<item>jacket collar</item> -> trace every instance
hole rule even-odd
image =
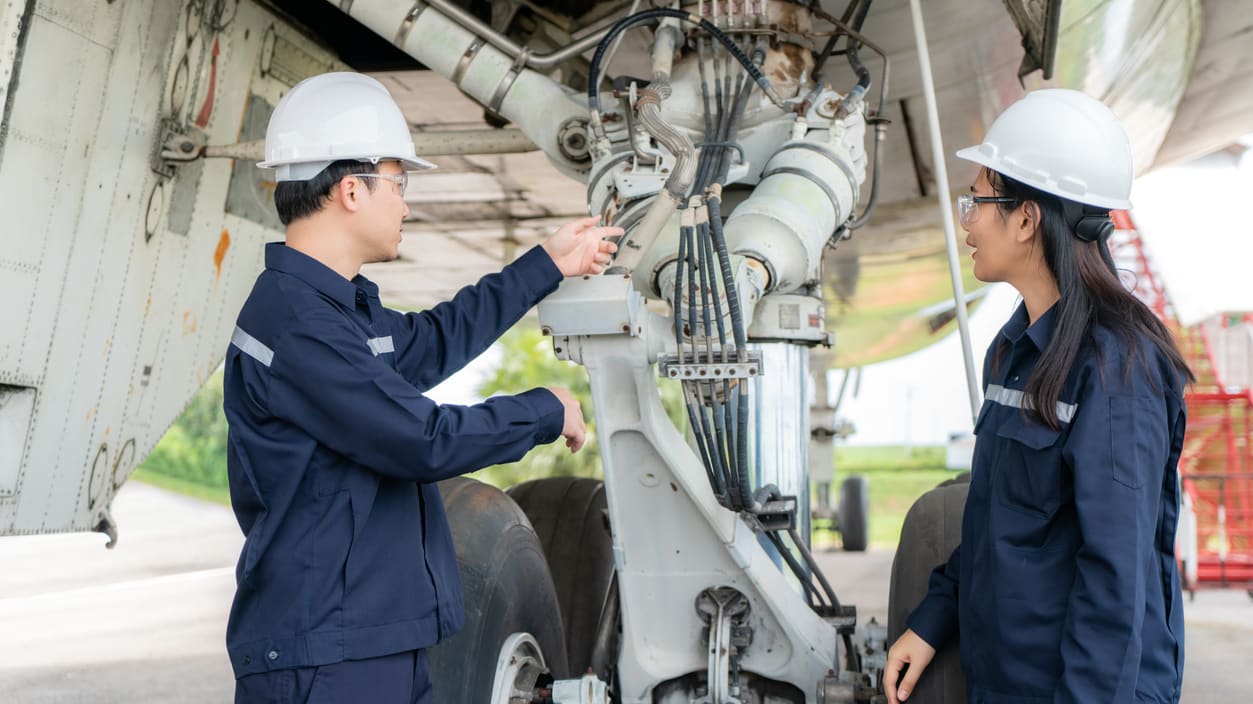
[[[1016,344],[1025,334],[1040,352],[1044,351],[1050,342],[1053,334],[1055,323],[1057,304],[1052,305],[1034,324],[1029,324],[1029,317],[1025,303],[1021,303],[1001,330],[1001,335],[1011,343]]]
[[[360,274],[349,281],[316,259],[287,246],[282,242],[267,243],[265,250],[265,258],[266,268],[288,274],[295,277],[348,308],[353,308],[358,289],[362,290],[369,296],[378,298],[378,286]]]

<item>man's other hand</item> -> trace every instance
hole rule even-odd
[[[605,241],[605,237],[620,237],[625,231],[620,227],[599,227],[600,216],[594,216],[565,224],[543,242],[542,247],[549,255],[562,274],[567,277],[589,274],[600,274],[612,261],[612,254],[617,251],[617,245],[611,242]]]
[[[586,427],[580,403],[567,389],[555,387],[549,387],[549,391],[555,395],[564,407],[564,420],[562,434],[571,453],[578,452],[584,445],[586,438]]]

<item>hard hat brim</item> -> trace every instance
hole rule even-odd
[[[1020,173],[1011,165],[1002,162],[999,157],[984,150],[982,145],[975,145],[959,150],[954,154],[959,158],[980,165],[1021,182],[1027,185],[1060,198],[1112,210],[1129,210],[1133,207],[1129,200],[1103,197],[1085,193],[1079,193],[1061,188],[1057,183],[1051,180],[1044,180]]]
[[[400,155],[372,155],[335,155],[334,159],[323,158],[319,159],[280,159],[258,162],[256,167],[266,169],[275,169],[280,171],[278,181],[295,180],[308,180],[335,161],[348,160],[375,163],[386,160],[394,160],[400,163],[403,169],[408,172],[417,172],[434,170],[439,167],[433,163],[416,156]],[[284,177],[284,173],[293,173],[291,169],[282,169],[282,167],[291,167],[311,164],[320,166],[307,177],[300,178],[288,176]]]

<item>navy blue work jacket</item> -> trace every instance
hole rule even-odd
[[[453,299],[423,313],[402,314],[382,307],[374,284],[360,275],[349,281],[317,261],[278,242],[266,246],[266,266],[243,307],[225,361],[225,413],[229,423],[228,470],[233,509],[246,538],[236,571],[237,589],[227,628],[228,652],[236,677],[277,669],[316,666],[425,648],[459,630],[464,620],[460,580],[452,540],[435,482],[497,463],[517,460],[535,445],[554,441],[563,429],[564,408],[552,393],[541,388],[471,406],[438,405],[422,394],[474,358],[559,284],[562,274],[538,246],[501,271],[461,290]]]
[[[929,594],[907,620],[910,629],[937,648],[957,630],[970,703],[1072,702],[1109,704],[1179,701],[1183,666],[1183,610],[1174,545],[1179,506],[1178,464],[1185,424],[1182,382],[1175,367],[1146,339],[1140,339],[1136,358],[1123,340],[1099,325],[1080,351],[1057,405],[1062,430],[1054,430],[1024,414],[1024,385],[1053,333],[1054,311],[1050,309],[1029,327],[1025,306],[1021,306],[990,346],[984,368],[984,403],[978,419],[972,477],[963,518],[961,544],[931,576]]]

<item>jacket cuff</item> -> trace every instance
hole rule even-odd
[[[565,409],[563,405],[551,391],[543,388],[535,388],[519,394],[519,398],[524,399],[535,409],[537,417],[536,423],[535,444],[548,444],[560,437],[564,424],[564,417]]]
[[[956,631],[957,625],[956,615],[945,601],[929,596],[909,615],[906,621],[907,627],[938,651]]]
[[[546,251],[537,244],[507,267],[518,273],[536,301],[555,291],[564,278],[562,274]]]

